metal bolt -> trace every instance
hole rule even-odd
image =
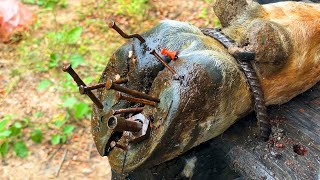
[[[77,84],[79,88],[80,93],[82,92],[82,88],[84,90],[86,86],[86,85],[74,70],[71,66],[71,64],[68,64],[63,67],[63,71],[69,73],[71,75],[73,79]],[[99,100],[91,91],[88,91],[83,94],[85,94],[89,95],[88,96],[99,109],[103,109],[103,105],[102,104]]]
[[[131,97],[123,95],[119,92],[118,92],[116,96],[118,100],[126,100],[132,102],[139,103],[152,106],[156,106],[157,103],[152,101],[146,100],[144,99]]]
[[[121,30],[116,24],[115,22],[111,22],[109,25],[109,27],[114,29],[115,30],[124,38],[129,39],[131,38],[135,38],[140,39],[138,40],[142,43],[145,43],[145,40],[141,35],[137,34],[128,35]]]
[[[159,61],[164,65],[166,66],[164,67],[167,67],[169,71],[173,73],[175,76],[176,72],[167,62],[166,62],[161,58],[159,54],[157,54],[155,50],[153,50],[149,53],[153,55],[157,58],[158,62]]]
[[[124,109],[113,110],[113,115],[121,114],[126,113],[139,113],[143,111],[143,107],[138,107],[134,108],[130,108]]]
[[[113,82],[111,79],[108,79],[106,82],[105,86],[108,90],[112,89],[128,94],[138,98],[142,98],[148,100],[156,102],[160,102],[161,101],[157,98],[151,96],[147,94],[134,90],[124,87],[114,83]]]
[[[141,131],[143,123],[142,125],[142,123],[138,121],[134,121],[126,120],[126,119],[122,117],[110,116],[107,123],[108,128],[115,131],[120,132],[126,131],[137,132]]]

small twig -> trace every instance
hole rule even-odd
[[[62,145],[61,143],[58,148],[53,152],[46,162],[48,163],[49,162],[54,158],[57,152],[61,149]]]
[[[93,149],[93,143],[90,143],[89,148],[88,159],[86,160],[90,161],[91,157],[92,147]]]
[[[64,151],[63,157],[61,159],[58,169],[56,173],[56,177],[58,177],[62,166],[64,161],[65,161],[65,160],[67,153],[67,147]]]

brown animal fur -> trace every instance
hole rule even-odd
[[[271,4],[261,6],[256,3],[247,3],[245,8],[247,12],[240,12],[232,18],[228,18],[229,22],[223,24],[229,24],[224,30],[225,33],[234,39],[240,44],[249,40],[249,46],[255,47],[258,59],[254,63],[261,82],[267,104],[280,104],[286,102],[298,94],[307,90],[320,80],[320,5],[315,4],[288,2]],[[256,40],[262,36],[261,32],[268,34],[265,44]],[[221,0],[217,0],[214,9],[219,8]],[[218,10],[217,17],[227,16],[229,15],[221,14],[220,15]],[[257,39],[252,38],[256,35]]]

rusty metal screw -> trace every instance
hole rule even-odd
[[[134,121],[126,120],[126,119],[122,117],[110,116],[107,123],[108,128],[113,130],[116,131],[121,132],[126,131],[137,132],[141,131],[143,123],[142,125],[142,123],[138,121]]]
[[[155,50],[153,50],[149,53],[153,55],[157,58],[158,62],[159,61],[164,65],[166,66],[164,67],[167,67],[169,71],[173,73],[175,76],[176,72],[167,62],[166,62],[161,58],[159,54],[157,54]]]
[[[81,88],[85,89],[86,85],[74,70],[71,66],[71,64],[68,64],[63,67],[63,71],[69,73],[72,77],[74,81],[75,81],[79,88],[80,94],[81,92],[80,88],[83,89]],[[99,100],[91,91],[87,91],[85,94],[89,95],[88,96],[99,109],[103,109],[103,105],[102,104]]]
[[[142,43],[145,43],[145,40],[141,35],[137,34],[128,35],[121,30],[116,24],[115,22],[111,22],[109,25],[109,27],[114,29],[115,30],[124,38],[129,39],[131,38],[135,38],[140,39],[138,40]]]
[[[141,98],[152,101],[156,102],[160,102],[160,100],[159,99],[146,94],[138,91],[127,88],[124,87],[114,83],[113,82],[112,80],[108,79],[105,86],[108,90],[113,89],[127,94],[131,95],[135,97]]]
[[[152,101],[146,100],[144,99],[131,97],[123,95],[119,92],[116,95],[117,99],[120,100],[124,100],[132,102],[139,103],[152,106],[156,106],[157,103]]]

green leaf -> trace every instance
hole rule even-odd
[[[15,122],[14,125],[15,128],[20,129],[22,128],[22,124],[19,122]]]
[[[30,122],[30,118],[28,117],[24,118],[20,121],[24,123],[23,124],[24,126],[28,126],[29,122]]]
[[[57,120],[52,123],[57,127],[61,127],[64,123],[64,120]]]
[[[75,44],[79,39],[82,33],[82,27],[78,27],[74,28],[68,32],[66,39],[67,43],[70,44]]]
[[[75,97],[70,97],[72,98],[68,98],[64,101],[63,106],[64,107],[71,108],[76,104],[77,100]]]
[[[43,80],[38,84],[37,89],[39,91],[43,90],[50,86],[51,85],[51,81],[47,79]]]
[[[20,134],[21,133],[22,125],[20,122],[17,122],[15,123],[9,127],[9,129],[11,132],[10,136],[15,136]]]
[[[0,134],[0,139],[2,139],[6,137],[8,137],[12,134],[11,130],[3,130],[5,131],[1,131]]]
[[[43,113],[39,111],[37,113],[36,111],[33,115],[34,117],[38,119],[39,118],[41,117]]]
[[[61,142],[64,143],[65,143],[67,139],[67,134],[66,136],[65,134],[61,136]]]
[[[35,4],[35,0],[22,0],[23,3],[28,4]]]
[[[5,127],[7,123],[8,123],[10,119],[6,118],[4,118],[4,119],[0,121],[0,131],[2,131]]]
[[[23,158],[27,156],[28,152],[28,150],[24,142],[20,141],[18,142],[17,142],[13,145],[13,149],[18,157],[22,157]]]
[[[0,152],[3,159],[7,153],[9,149],[9,143],[7,142],[3,142],[0,147]]]
[[[43,135],[41,130],[40,129],[36,129],[34,130],[30,133],[30,137],[33,142],[40,143],[42,142]]]
[[[64,125],[63,132],[65,134],[69,134],[74,130],[74,126],[70,125],[66,125],[65,127]]]
[[[59,55],[57,53],[53,53],[50,55],[49,68],[57,67],[56,66],[58,65],[59,59]]]
[[[59,134],[55,134],[51,136],[51,144],[56,145],[60,143],[61,136]]]
[[[38,0],[37,3],[39,6],[44,5],[44,1],[46,0]]]
[[[71,54],[69,58],[71,62],[72,67],[76,68],[77,67],[81,64],[85,62],[85,61],[81,55],[79,54]]]
[[[82,102],[80,103],[78,103],[75,107],[76,111],[75,109],[75,116],[77,119],[81,119],[82,118],[89,112],[89,108],[87,104]]]

